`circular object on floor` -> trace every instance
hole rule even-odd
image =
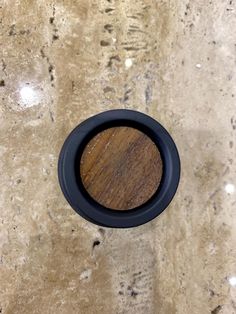
[[[64,195],[69,203],[76,212],[89,221],[102,226],[121,228],[134,227],[145,223],[156,217],[168,206],[176,191],[180,177],[180,160],[176,146],[170,135],[156,120],[142,113],[130,110],[121,109],[103,112],[86,120],[76,127],[67,138],[60,153],[58,165],[58,173],[60,185]]]

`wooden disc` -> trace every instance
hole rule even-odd
[[[81,158],[80,167],[80,173],[83,184],[85,188],[92,198],[105,207],[116,210],[128,210],[140,206],[149,200],[157,190],[162,176],[163,166],[159,150],[152,140],[146,135],[137,129],[129,127],[113,127],[105,130],[99,133],[87,144]]]

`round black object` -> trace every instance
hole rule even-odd
[[[129,110],[120,109],[103,112],[84,121],[73,130],[67,138],[61,150],[58,163],[58,174],[60,186],[65,197],[73,209],[80,215],[87,220],[101,226],[117,228],[125,228],[134,227],[148,222],[160,214],[168,206],[175,194],[179,183],[180,175],[180,161],[178,152],[175,143],[165,128],[152,118],[140,112]],[[118,211],[107,208],[99,204],[89,195],[81,181],[79,166],[82,154],[88,142],[97,134],[109,128],[119,126],[129,126],[137,129],[149,136],[159,149],[163,163],[163,175],[159,186],[156,192],[147,202],[140,206],[127,211]]]

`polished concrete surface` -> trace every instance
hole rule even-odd
[[[52,313],[107,314],[227,314],[236,313],[236,122],[236,1],[174,0],[76,0],[37,0],[0,0],[0,7],[0,172],[0,312],[4,314]],[[178,146],[182,163],[182,175],[178,192],[172,203],[159,218],[143,226],[127,230],[117,230],[100,228],[85,221],[72,210],[65,200],[58,185],[57,174],[57,158],[64,139],[79,122],[94,114],[111,108],[130,108],[149,114],[167,128]]]

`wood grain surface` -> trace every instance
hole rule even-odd
[[[135,128],[127,127],[114,127],[101,132],[94,137],[87,145],[82,155],[80,166],[81,179],[86,189],[92,198],[102,205],[108,208],[118,210],[130,210],[147,202],[156,191],[160,183],[163,167],[161,157],[157,147],[149,137]]]

